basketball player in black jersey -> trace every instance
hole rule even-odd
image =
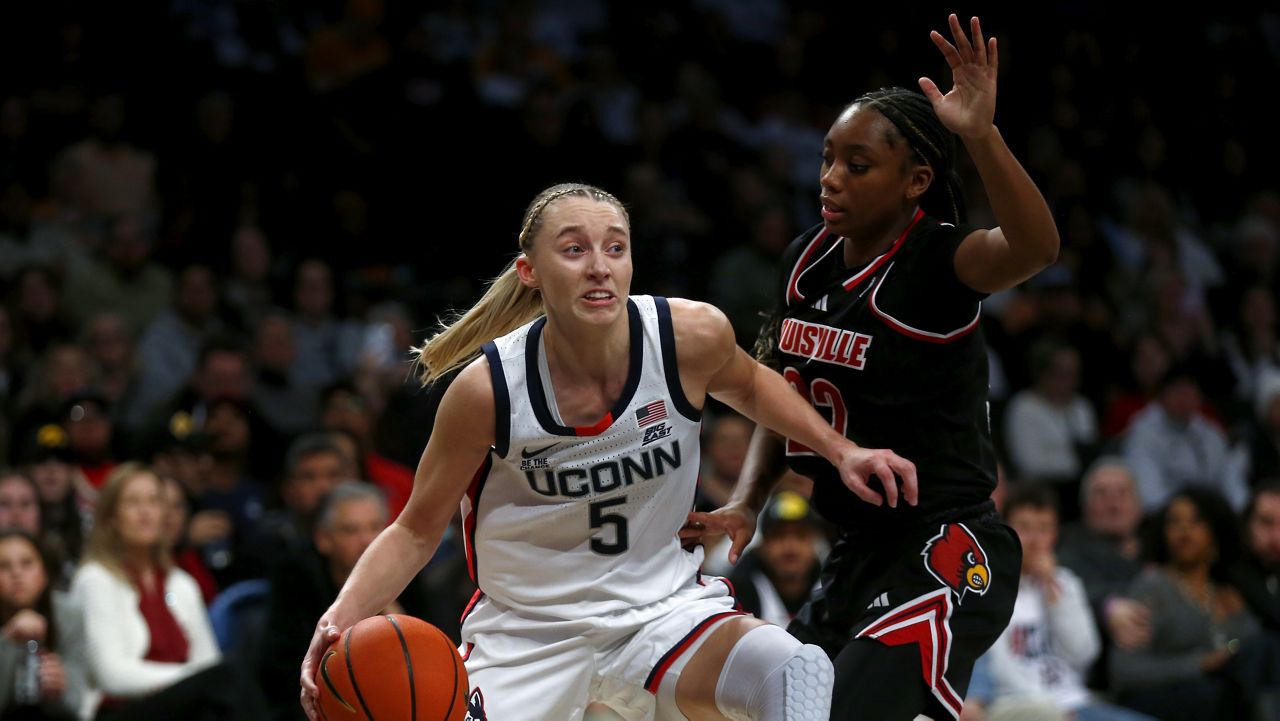
[[[827,463],[801,444],[759,430],[731,503],[711,514],[692,514],[690,527],[730,533],[734,562],[754,531],[756,516],[785,462],[814,479],[813,507],[842,530],[815,591],[789,630],[801,639],[824,646],[836,668],[832,720],[910,721],[919,713],[938,720],[958,718],[973,664],[1006,627],[1016,595],[1022,553],[1015,534],[999,521],[989,498],[996,480],[987,404],[987,360],[979,323],[980,302],[986,295],[1014,286],[1055,261],[1060,241],[1047,204],[993,125],[996,93],[996,40],[985,40],[976,17],[967,34],[954,14],[949,19],[954,45],[935,31],[931,37],[951,67],[954,86],[945,96],[927,77],[919,80],[923,95],[897,87],[868,93],[843,110],[824,140],[820,181],[822,222],[796,239],[784,257],[778,311],[761,339],[762,352],[837,429],[862,446],[890,448],[918,465],[918,496],[900,504],[894,487],[850,492]],[[955,136],[959,136],[977,168],[1000,226],[989,230],[967,226],[955,169]]]

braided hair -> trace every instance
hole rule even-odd
[[[848,107],[858,106],[874,108],[886,118],[910,148],[917,162],[929,166],[935,172],[935,179],[921,199],[921,206],[927,214],[955,224],[963,223],[967,216],[961,182],[955,168],[956,145],[954,134],[939,120],[930,101],[923,95],[898,86],[869,92],[856,99]],[[889,138],[890,144],[896,144],[893,138]]]

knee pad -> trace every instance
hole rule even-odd
[[[725,661],[716,688],[716,705],[722,714],[733,721],[825,721],[829,720],[834,668],[826,654],[818,647],[801,643],[778,626],[766,625],[751,630],[740,638]]]

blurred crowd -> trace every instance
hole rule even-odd
[[[409,352],[443,312],[468,305],[512,252],[522,207],[544,186],[571,179],[607,187],[629,205],[638,292],[708,299],[724,309],[747,348],[775,295],[778,255],[816,216],[817,159],[826,127],[846,102],[867,89],[947,77],[927,36],[952,8],[927,3],[881,10],[802,0],[436,2],[173,0],[132,7],[58,0],[0,8],[0,550],[0,707],[36,714],[130,714],[131,702],[203,673],[212,685],[260,685],[273,718],[296,717],[296,669],[313,625],[372,536],[403,506],[432,423],[434,397],[410,378]],[[1243,6],[1151,23],[1098,2],[1069,2],[1026,16],[982,17],[1001,44],[999,127],[1049,199],[1064,240],[1059,264],[983,305],[991,365],[991,421],[1011,490],[1041,492],[1031,507],[1086,533],[1100,468],[1125,477],[1135,505],[1123,531],[1092,529],[1119,548],[1125,572],[1093,588],[1092,560],[1071,566],[1064,533],[1059,556],[1082,580],[1099,639],[1069,655],[1082,684],[1167,719],[1178,710],[1142,706],[1145,690],[1185,677],[1154,675],[1160,648],[1202,653],[1178,668],[1220,681],[1249,625],[1225,626],[1228,610],[1273,634],[1280,551],[1251,535],[1261,586],[1222,560],[1240,532],[1280,499],[1265,492],[1280,476],[1280,367],[1276,289],[1280,260],[1279,154],[1267,94],[1280,64],[1280,13]],[[806,539],[820,557],[824,534],[788,531],[813,521],[800,482],[761,530],[792,545],[752,560],[744,572],[765,614],[785,623],[811,579]],[[84,589],[115,579],[140,629],[182,628],[183,644],[137,650],[138,660],[174,671],[123,678],[93,666],[108,639],[94,639]],[[1237,605],[1142,575],[1178,566],[1181,546],[1166,535],[1189,503],[1201,525],[1225,507],[1232,538],[1214,537],[1213,591],[1240,586]],[[472,591],[456,534],[396,605],[456,634],[459,613]],[[206,614],[148,609],[148,577],[118,573],[129,554],[182,568],[199,593],[166,590],[210,610],[211,628],[192,630]],[[703,501],[722,498],[750,425],[735,419],[709,423]],[[1158,594],[1208,618],[1204,649],[1177,637],[1148,605]],[[994,224],[975,174],[967,168],[971,223]],[[1040,556],[1030,573],[1063,598],[1076,598]],[[1136,534],[1143,517],[1165,551],[1142,552]],[[1062,695],[1075,713],[1090,692]],[[772,595],[758,579],[782,579]]]

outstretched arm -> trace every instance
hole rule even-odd
[[[495,415],[493,391],[486,360],[477,360],[461,372],[442,398],[434,430],[417,469],[413,492],[402,514],[377,537],[361,557],[333,604],[321,617],[301,669],[302,704],[310,719],[317,720],[315,672],[324,650],[342,631],[390,604],[432,557],[467,487],[494,442]]]
[[[671,306],[682,383],[689,398],[698,399],[709,394],[761,425],[812,448],[835,466],[846,486],[863,500],[874,505],[897,505],[899,493],[895,475],[902,479],[902,494],[913,506],[917,499],[915,465],[888,450],[861,448],[836,431],[778,374],[754,360],[736,345],[732,328],[722,312],[707,304],[672,299]],[[768,490],[757,487],[734,493],[736,497],[751,497],[751,502],[762,504]],[[776,470],[779,457],[762,450],[755,462],[770,465]],[[869,485],[873,477],[878,478],[883,494]],[[757,433],[753,446],[770,440]],[[762,479],[773,472],[762,466],[759,470]]]
[[[972,38],[966,35],[956,15],[948,17],[954,45],[935,30],[930,36],[952,69],[953,88],[944,95],[932,80],[920,77],[919,83],[942,123],[961,138],[980,175],[999,226],[994,229],[973,231],[958,247],[954,261],[957,276],[965,285],[982,292],[991,293],[1006,289],[1029,278],[1056,261],[1060,243],[1056,225],[1044,197],[1008,147],[994,123],[998,58],[996,38],[984,39],[977,16],[970,20]]]

